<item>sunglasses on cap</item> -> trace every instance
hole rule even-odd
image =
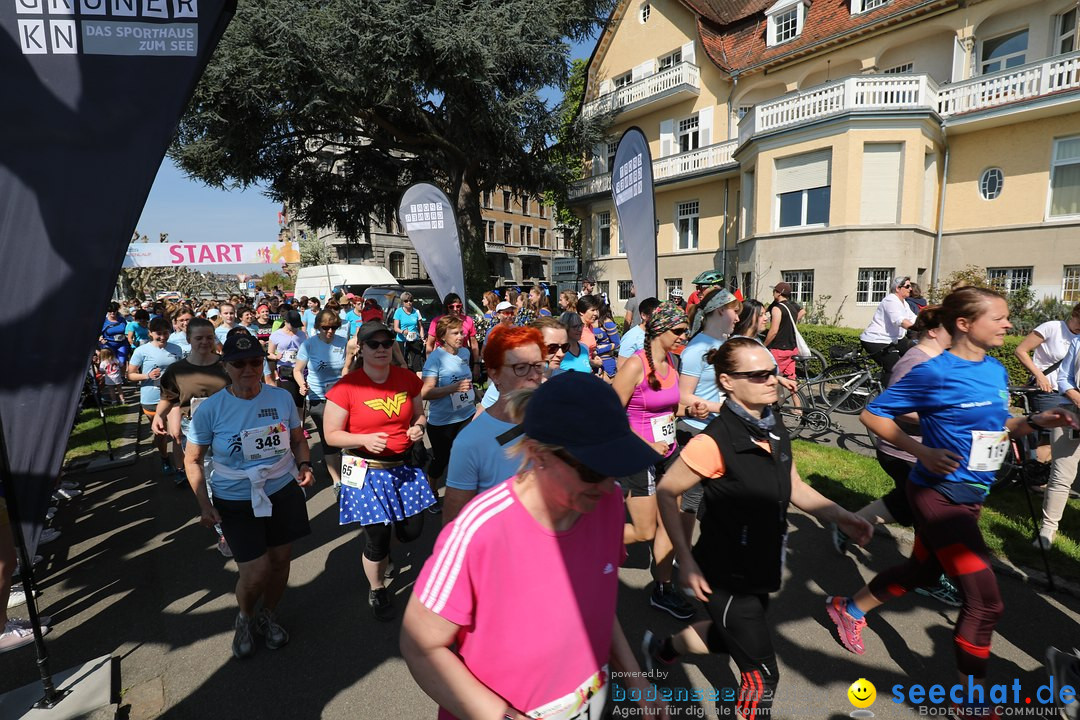
[[[237,369],[257,367],[262,367],[264,361],[260,358],[250,358],[252,359],[229,361],[230,365]]]
[[[773,368],[760,370],[748,371],[738,371],[725,373],[731,377],[744,378],[756,383],[761,383],[765,382],[771,377],[779,376],[778,367],[774,366]]]
[[[370,349],[375,350],[380,348],[385,349],[390,349],[394,343],[393,339],[381,341],[375,340],[367,340],[363,343]]]
[[[552,343],[546,345],[547,351],[549,355],[553,355],[560,351],[567,353],[571,346],[570,343],[556,344]]]
[[[564,450],[554,450],[552,454],[564,463],[574,469],[582,481],[589,484],[598,484],[606,480],[608,476],[599,473],[580,462]]]

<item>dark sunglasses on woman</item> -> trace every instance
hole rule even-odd
[[[375,350],[381,348],[386,349],[390,349],[393,345],[395,341],[391,339],[382,341],[372,340],[367,340],[363,343],[370,349]]]

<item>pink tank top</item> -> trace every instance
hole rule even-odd
[[[642,364],[644,372],[643,380],[635,387],[627,406],[627,414],[631,428],[649,442],[667,441],[670,445],[665,457],[672,455],[675,449],[674,438],[674,416],[678,409],[680,397],[678,383],[679,377],[669,353],[669,368],[666,375],[656,374],[661,386],[660,390],[650,389],[648,382],[649,367],[644,348],[634,354]]]

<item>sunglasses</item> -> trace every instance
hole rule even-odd
[[[753,371],[740,371],[725,373],[732,377],[744,378],[756,383],[764,383],[771,377],[775,377],[779,375],[778,368],[774,366],[773,368]]]
[[[390,349],[393,345],[395,341],[391,339],[391,340],[378,341],[374,340],[367,340],[363,343],[370,349],[375,350],[380,348],[385,349]]]
[[[545,363],[541,362],[536,363],[517,363],[510,366],[514,373],[518,377],[526,377],[530,372],[543,373],[545,368]]]
[[[686,334],[689,328],[683,327],[675,327],[677,328],[672,328],[668,331],[671,332],[677,336],[682,336]]]
[[[570,343],[565,343],[561,344],[546,344],[547,351],[549,355],[553,355],[560,351],[564,353],[568,352],[570,348]]]
[[[251,358],[253,359],[243,360],[231,361],[228,363],[237,369],[260,367],[263,367],[263,360],[258,358]]]
[[[327,330],[332,330],[336,331],[341,326],[339,325],[324,325],[319,327],[319,329],[324,331]]]
[[[901,286],[902,289],[910,289],[911,287],[911,285],[910,284],[906,284]]]
[[[606,480],[608,476],[599,473],[580,462],[564,451],[560,450],[554,450],[553,455],[576,471],[581,481],[590,484],[598,484]]]
[[[453,310],[460,310],[463,308],[463,304],[452,304],[448,306],[448,309]]]

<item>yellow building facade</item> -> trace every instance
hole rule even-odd
[[[591,57],[584,114],[610,117],[609,142],[595,147],[588,175],[571,189],[571,201],[585,228],[586,272],[609,286],[616,311],[629,296],[629,269],[621,251],[608,171],[619,137],[628,127],[638,126],[649,140],[655,181],[659,292],[684,287],[703,269],[719,268],[749,296],[768,301],[770,288],[781,279],[793,284],[796,301],[825,300],[826,315],[841,313],[844,325],[865,325],[896,274],[909,275],[924,288],[967,265],[979,265],[1009,288],[1030,285],[1040,295],[1080,302],[1080,59],[1076,1],[853,0],[829,4],[815,0],[623,0],[615,10]]]

